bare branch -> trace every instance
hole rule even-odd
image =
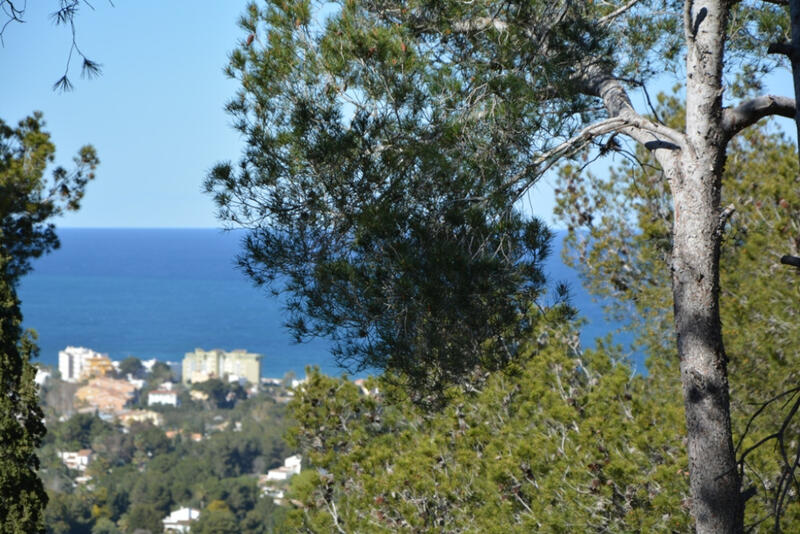
[[[631,0],[626,4],[612,12],[598,19],[598,25],[606,25],[611,23],[617,18],[629,10],[637,4],[641,2],[641,0]]]
[[[604,106],[611,117],[618,117],[625,120],[626,127],[618,130],[632,138],[649,149],[654,150],[661,148],[672,149],[682,149],[685,145],[685,139],[682,133],[667,126],[650,121],[638,113],[633,106],[625,89],[617,78],[607,73],[597,65],[591,65],[583,70],[581,76],[586,87],[585,93],[601,98]]]
[[[18,7],[15,3],[10,0],[0,0],[0,9],[8,19],[0,29],[0,45],[4,46],[4,34],[7,26],[13,22],[20,23],[26,22],[22,18],[24,15],[25,7]]]
[[[733,108],[727,108],[723,110],[722,127],[729,139],[745,128],[753,124],[762,118],[774,115],[790,118],[794,118],[796,109],[795,100],[790,98],[771,95],[764,95],[746,101]]]
[[[582,130],[576,135],[534,159],[534,164],[538,166],[551,159],[565,157],[573,154],[583,148],[594,138],[609,133],[619,131],[627,124],[625,119],[618,117],[613,117],[588,126]]]
[[[484,31],[489,29],[493,29],[500,32],[506,31],[509,28],[507,23],[496,18],[488,17],[478,17],[479,18],[454,23],[452,27],[453,31],[460,32],[469,32]]]
[[[556,161],[573,155],[586,147],[592,140],[603,135],[615,132],[623,133],[639,141],[651,150],[665,149],[669,151],[674,151],[682,148],[683,140],[679,133],[661,125],[653,123],[633,112],[606,119],[590,125],[583,129],[576,135],[538,156],[522,171],[518,173],[510,180],[508,185],[513,187],[529,175],[531,170],[535,170],[537,175],[541,175],[553,166]],[[529,186],[525,186],[519,194],[520,198]]]

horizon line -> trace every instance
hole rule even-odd
[[[146,230],[214,230],[226,232],[229,231],[250,230],[250,228],[231,228],[203,226],[72,226],[56,225],[56,230]],[[546,227],[552,231],[567,231],[567,228],[551,226]]]

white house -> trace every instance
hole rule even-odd
[[[68,468],[84,472],[91,461],[93,452],[89,449],[83,449],[76,452],[62,451],[57,452],[57,455]]]
[[[302,459],[301,455],[294,455],[289,457],[284,460],[284,466],[291,469],[295,471],[295,474],[299,474],[301,467]]]
[[[148,393],[148,407],[156,404],[167,405],[177,407],[179,403],[177,391],[164,389],[157,389]]]
[[[284,465],[278,468],[269,470],[266,479],[269,480],[287,480],[293,476],[300,473],[302,458],[300,455],[294,455],[284,459]]]
[[[126,376],[126,380],[131,384],[138,390],[142,389],[146,383],[147,382],[143,379],[138,379],[134,378],[132,374],[128,373]]]
[[[165,533],[185,533],[190,532],[190,524],[199,518],[200,510],[184,507],[174,511],[167,517],[162,520]]]
[[[47,381],[52,375],[52,373],[37,366],[37,371],[35,376],[34,381],[40,387],[44,386]]]

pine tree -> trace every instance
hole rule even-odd
[[[36,471],[40,465],[35,452],[45,433],[42,412],[38,405],[38,391],[34,381],[36,369],[31,360],[37,353],[34,334],[22,332],[22,316],[16,288],[21,276],[30,271],[32,259],[57,247],[59,243],[52,224],[47,220],[68,210],[77,209],[85,187],[98,162],[94,150],[88,146],[83,148],[75,159],[76,167],[71,173],[60,167],[54,170],[51,179],[44,176],[47,165],[53,161],[55,148],[43,128],[44,124],[40,113],[22,120],[15,129],[0,121],[0,392],[0,532],[18,534],[44,531],[43,511],[48,499]]]
[[[247,34],[232,55],[228,73],[239,80],[242,88],[227,107],[248,144],[239,166],[219,165],[207,180],[226,222],[253,228],[244,262],[256,280],[290,279],[283,287],[296,311],[293,324],[298,332],[350,338],[356,360],[381,367],[411,369],[423,377],[422,367],[450,380],[486,360],[476,348],[496,342],[512,360],[525,329],[514,331],[510,318],[529,302],[514,268],[536,251],[526,246],[514,203],[545,171],[594,141],[602,154],[617,150],[620,137],[649,151],[668,179],[674,212],[670,266],[676,340],[685,409],[693,513],[699,533],[741,533],[744,502],[731,431],[727,361],[719,312],[719,253],[726,213],[721,205],[722,175],[730,141],[768,114],[795,117],[794,99],[760,93],[760,77],[786,58],[768,54],[768,43],[784,39],[790,24],[784,1],[654,0],[492,2],[345,0],[336,4],[278,0],[250,5],[241,23]],[[685,122],[677,128],[664,124],[629,97],[632,91],[655,84],[662,73],[676,73],[686,90]],[[459,273],[484,255],[501,263],[479,273],[501,291],[478,291],[441,271],[452,264]],[[471,338],[472,347],[459,346],[458,332],[471,337],[472,325],[458,316],[490,318],[493,329]],[[369,344],[381,335],[420,325],[397,345]],[[424,297],[447,304],[421,322],[412,320],[428,311]],[[454,289],[455,299],[439,299],[432,289]],[[444,341],[428,347],[416,341]],[[467,261],[448,255],[460,250]]]
[[[4,496],[0,501],[0,531],[7,533],[26,533],[42,531],[42,512],[47,501],[46,493],[36,472],[39,466],[36,449],[40,445],[45,429],[42,421],[43,415],[38,405],[38,393],[34,381],[36,370],[30,360],[35,354],[35,346],[29,335],[23,335],[21,328],[22,318],[18,300],[12,288],[6,279],[0,279],[0,386],[4,394],[0,397],[0,492]],[[7,262],[4,257],[1,264],[4,268]]]
[[[800,193],[796,150],[780,131],[768,122],[749,129],[731,143],[723,177],[722,206],[731,206],[721,246],[721,316],[731,374],[731,409],[732,429],[744,491],[748,495],[745,518],[747,528],[791,532],[797,530],[797,493],[788,489],[795,487],[793,460],[797,450],[786,446],[800,439],[800,420],[789,416],[798,398],[797,393],[800,333],[796,303],[800,295],[796,271],[779,263],[781,255],[800,253]],[[678,363],[674,340],[673,310],[669,303],[669,258],[672,245],[672,209],[667,181],[643,149],[605,173],[590,172],[575,164],[563,167],[559,181],[557,214],[570,230],[565,242],[565,260],[580,271],[589,290],[609,303],[607,312],[635,334],[635,348],[647,356],[651,374],[665,374]],[[659,95],[656,110],[667,124],[679,127],[682,120],[682,102],[678,97]]]
[[[403,387],[384,377],[369,382],[367,395],[350,381],[328,377],[313,371],[290,404],[296,425],[289,433],[309,466],[293,479],[287,499],[294,505],[288,522],[295,532],[454,532],[477,533],[569,532],[687,532],[692,522],[685,503],[689,491],[679,381],[673,375],[635,376],[616,351],[601,345],[597,350],[581,351],[573,327],[559,320],[540,328],[535,337],[523,344],[523,356],[506,370],[485,374],[472,390],[455,392],[446,408],[434,414],[410,403]]]

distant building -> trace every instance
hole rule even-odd
[[[208,400],[209,397],[207,393],[201,391],[195,390],[190,390],[189,394],[191,399],[198,401],[203,401]]]
[[[68,382],[76,382],[90,376],[89,373],[102,373],[95,376],[104,376],[110,366],[113,370],[113,365],[107,355],[103,355],[85,347],[80,347],[68,346],[64,350],[60,351],[58,356],[59,360],[58,368],[62,379]]]
[[[136,390],[139,390],[143,388],[146,383],[147,382],[143,379],[138,379],[134,378],[132,374],[128,373],[126,377],[127,382],[134,386]]]
[[[37,371],[35,376],[34,381],[39,387],[44,386],[47,381],[51,378],[52,374],[50,371],[42,369],[41,367],[37,367]]]
[[[92,477],[88,475],[82,475],[75,478],[75,483],[81,485],[88,484],[92,479]],[[93,489],[90,485],[89,490]]]
[[[261,495],[271,497],[276,504],[282,504],[282,499],[284,498],[285,494],[284,490],[274,485],[274,481],[267,479],[268,475],[259,475],[257,482],[257,486],[260,490]]]
[[[293,476],[301,472],[301,465],[302,457],[299,455],[294,455],[284,459],[284,465],[278,468],[269,470],[267,474],[266,480],[287,480]]]
[[[93,455],[93,451],[89,449],[83,449],[76,452],[62,451],[57,452],[57,455],[69,469],[77,470],[82,472],[86,470],[92,459]]]
[[[129,427],[135,423],[142,423],[149,422],[156,426],[161,426],[163,423],[163,416],[159,413],[148,410],[131,410],[129,411],[124,411],[117,414],[117,418],[124,427]]]
[[[290,389],[295,389],[303,385],[308,382],[308,377],[306,377],[302,379],[293,378],[290,382]]]
[[[212,378],[217,378],[230,381],[245,380],[255,385],[259,385],[261,373],[261,354],[249,353],[241,349],[228,352],[217,349],[208,351],[197,348],[193,353],[187,353],[184,358],[182,369],[182,379],[184,384],[204,382]]]
[[[261,379],[263,385],[278,386],[282,385],[283,381],[281,378],[273,378],[265,377]]]
[[[115,370],[113,363],[107,355],[96,355],[86,359],[84,363],[84,367],[81,378],[98,377],[103,377]]]
[[[199,510],[190,508],[181,508],[174,511],[167,517],[162,520],[165,533],[185,533],[190,532],[190,527],[191,523],[199,518],[200,512]]]
[[[164,405],[169,405],[175,407],[179,405],[178,395],[176,391],[165,389],[157,389],[159,390],[154,390],[148,393],[148,397],[147,402],[149,407],[157,404]]]
[[[80,388],[76,391],[75,396],[76,401],[102,412],[114,414],[123,411],[125,405],[135,397],[135,386],[124,380],[119,380],[105,377],[91,379],[87,385]]]
[[[144,369],[146,373],[148,373],[152,372],[152,370],[153,366],[159,361],[155,358],[152,358],[148,360],[141,360],[142,366]]]
[[[370,396],[375,396],[379,394],[379,389],[375,388],[370,389],[366,387],[366,383],[367,383],[365,379],[357,379],[352,382],[360,389],[363,395]]]

